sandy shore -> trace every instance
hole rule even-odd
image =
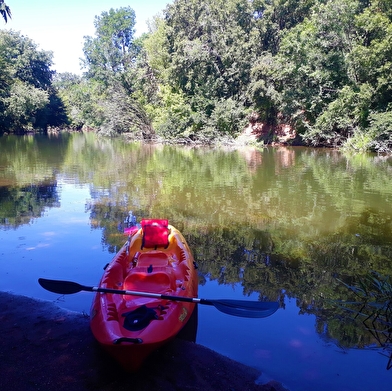
[[[129,374],[122,371],[112,359],[103,352],[92,336],[89,327],[89,319],[85,315],[64,310],[49,302],[38,301],[30,298],[0,292],[0,330],[1,334],[0,355],[0,390],[30,390],[79,391],[85,390],[126,391],[172,391],[176,390],[279,391],[285,390],[280,383],[272,381],[264,385],[258,385],[254,382],[261,375],[259,371],[236,362],[202,346],[178,338],[152,355],[138,374]]]

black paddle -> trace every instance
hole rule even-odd
[[[174,296],[156,293],[113,289],[94,287],[83,286],[75,282],[68,281],[52,280],[39,278],[38,281],[43,288],[49,291],[59,294],[73,294],[82,291],[98,292],[107,293],[140,296],[144,297],[159,298],[167,300],[187,302],[198,304],[212,305],[220,311],[227,314],[241,317],[254,318],[261,318],[271,316],[279,307],[278,302],[267,302],[251,301],[224,299],[210,300],[197,298]]]

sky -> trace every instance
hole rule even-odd
[[[54,64],[52,68],[58,72],[69,72],[81,74],[80,59],[83,55],[82,49],[85,36],[94,36],[94,18],[103,12],[108,11],[112,8],[116,9],[129,6],[136,12],[136,37],[148,31],[147,21],[164,10],[167,4],[174,0],[129,0],[125,1],[119,0],[106,1],[102,0],[5,0],[6,4],[11,8],[12,18],[6,24],[1,18],[0,23],[0,29],[5,29],[17,31],[33,40],[40,50],[52,51]]]

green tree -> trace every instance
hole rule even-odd
[[[256,33],[254,29],[254,20],[251,5],[248,1],[239,0],[221,1],[223,0],[189,1],[178,0],[168,7],[166,15],[166,21],[168,28],[169,53],[172,53],[171,60],[171,82],[186,93],[192,101],[192,105],[196,108],[200,105],[210,113],[213,109],[214,104],[208,104],[210,100],[224,98],[244,99],[244,91],[249,81],[250,67],[257,54],[255,50],[253,35]],[[204,98],[200,102],[199,97]]]
[[[315,136],[325,138],[332,137],[335,141],[341,139],[345,144],[360,150],[374,149],[379,150],[392,149],[391,140],[390,115],[392,106],[392,75],[392,27],[391,18],[383,9],[382,5],[386,3],[377,1],[364,8],[363,4],[358,2],[357,11],[354,16],[343,21],[345,26],[351,26],[350,34],[346,35],[346,49],[342,61],[347,77],[345,85],[336,92],[334,100],[330,101],[315,121],[314,125],[305,135],[311,139]],[[384,126],[376,130],[373,124],[384,122]],[[389,130],[385,131],[385,127],[389,123]],[[337,80],[337,75],[332,76]]]
[[[139,72],[133,74],[134,78],[133,84],[136,88],[135,94],[143,105],[146,111],[151,119],[153,127],[159,136],[166,139],[178,139],[188,136],[188,131],[191,127],[191,121],[192,111],[184,93],[180,90],[171,87],[170,76],[171,57],[169,51],[168,26],[161,17],[155,16],[149,26],[150,33],[143,37],[142,45],[142,49],[138,57]]]
[[[73,128],[80,129],[84,126],[95,128],[99,128],[102,124],[104,120],[101,102],[105,100],[105,91],[101,83],[93,79],[88,79],[69,73],[62,73],[55,76],[54,85],[59,92],[59,96],[64,104],[69,121],[69,125]]]
[[[304,140],[315,145],[343,145],[348,139],[350,145],[363,150],[383,145],[384,151],[390,144],[390,136],[388,132],[375,130],[375,124],[381,122],[381,118],[389,123],[391,104],[391,19],[388,2],[376,1],[370,4],[366,1],[356,0],[333,0],[328,2],[315,4],[310,15],[300,23],[282,31],[278,50],[275,56],[272,51],[261,56],[252,71],[253,81],[250,91],[259,111],[264,112],[267,119],[279,117],[282,122],[289,122],[301,133]]]
[[[374,87],[374,99],[373,108],[386,110],[391,102],[392,68],[392,17],[381,11],[377,2],[366,9],[356,17],[357,36],[348,60],[349,72],[353,82],[357,84],[363,84],[367,83]]]
[[[185,99],[184,104],[190,107],[191,113],[190,122],[186,131],[192,138],[203,137],[210,133],[212,137],[224,134],[234,135],[241,129],[251,104],[246,93],[249,84],[251,67],[258,54],[256,43],[259,36],[252,2],[241,0],[224,1],[220,0],[193,1],[177,0],[165,9],[165,25],[160,22],[152,36],[146,42],[146,47],[153,69],[158,71],[157,77],[162,77],[161,81],[167,83],[174,94],[181,94]],[[236,116],[233,126],[226,126],[232,119],[234,113],[228,113],[221,109],[225,100],[234,101],[237,109],[235,112]],[[166,50],[153,55],[154,40],[155,36]],[[212,125],[214,132],[210,132]]]
[[[34,42],[16,32],[0,30],[0,62],[1,66],[0,87],[0,131],[22,131],[26,129],[40,128],[44,129],[49,125],[58,126],[66,119],[63,115],[62,105],[58,98],[56,90],[52,88],[52,77],[54,72],[50,69],[52,62],[52,53],[38,50]]]
[[[55,72],[51,70],[53,53],[48,51],[38,50],[37,46],[32,40],[27,37],[23,36],[18,32],[2,30],[0,33],[0,54],[13,74],[13,77],[30,84],[36,88],[47,89],[51,84],[52,77]]]
[[[132,64],[138,51],[133,44],[134,38],[134,28],[136,23],[134,10],[129,7],[124,7],[114,10],[113,8],[106,12],[102,12],[101,16],[96,16],[94,21],[95,31],[95,37],[86,36],[83,50],[85,58],[83,67],[87,68],[87,77],[91,78],[95,78],[105,82],[113,75],[123,71]]]
[[[163,18],[159,16],[155,16],[149,24],[149,33],[143,41],[143,48],[146,55],[146,59],[153,73],[154,77],[158,79],[162,83],[168,83],[170,62],[171,61],[170,57],[168,35],[168,27]]]
[[[360,14],[356,18],[357,36],[351,52],[347,59],[348,71],[355,89],[361,102],[355,108],[360,116],[359,126],[346,144],[356,149],[372,149],[381,152],[392,152],[392,24],[391,1],[375,1]],[[361,92],[366,91],[366,95]]]
[[[279,50],[282,33],[283,32],[294,27],[308,17],[313,5],[319,2],[316,0],[276,0],[272,1],[268,0],[253,0],[254,15],[257,20],[258,28],[260,29],[261,35],[260,43],[262,50],[273,54],[277,54]]]
[[[98,132],[107,135],[117,135],[123,133],[129,133],[134,137],[149,138],[152,132],[148,116],[139,100],[141,94],[137,92],[138,76],[140,72],[140,67],[137,58],[141,50],[141,40],[134,39],[135,11],[129,7],[124,7],[115,10],[111,9],[94,18],[95,37],[85,37],[84,50],[85,59],[83,64],[87,70],[85,79],[69,85],[69,91],[63,91],[62,95],[67,95],[68,111],[72,113],[74,122],[94,127]]]
[[[19,80],[12,84],[9,96],[4,99],[5,112],[5,116],[12,119],[12,127],[16,129],[33,128],[37,121],[37,117],[40,109],[42,109],[49,104],[48,92],[36,88],[26,83],[19,81]]]

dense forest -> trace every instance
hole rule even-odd
[[[249,124],[257,132],[260,143],[273,142],[282,129],[292,129],[296,136],[290,142],[316,146],[338,146],[359,151],[372,150],[383,153],[392,151],[392,0],[174,0],[150,22],[149,33],[135,38],[136,15],[132,8],[126,7],[102,12],[94,21],[95,35],[84,37],[83,76],[71,74],[57,74],[51,70],[52,53],[38,50],[34,42],[16,32],[0,30],[0,133],[59,127],[79,129],[85,128],[110,136],[124,134],[131,139],[146,139],[159,138],[165,141],[211,143],[235,140]],[[0,0],[0,10],[4,19],[11,16],[9,8]]]

